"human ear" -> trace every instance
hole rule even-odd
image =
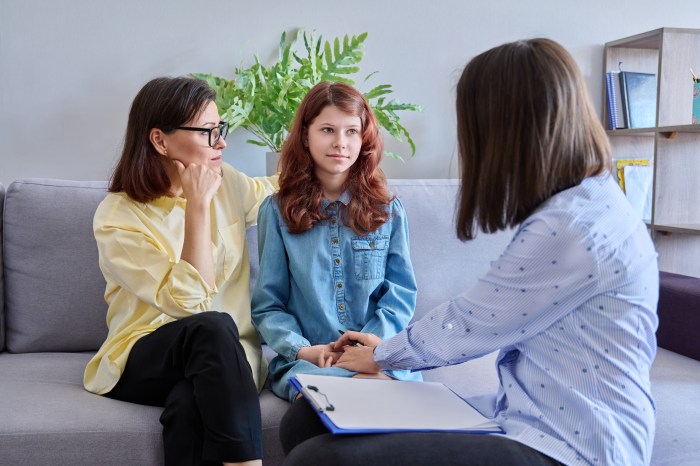
[[[152,128],[149,133],[149,139],[151,143],[155,149],[160,155],[167,156],[167,145],[165,139],[165,135],[161,129],[157,128]]]

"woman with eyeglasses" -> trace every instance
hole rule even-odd
[[[262,464],[261,418],[258,394],[267,372],[260,343],[250,318],[249,267],[245,229],[256,221],[260,203],[277,188],[277,177],[256,179],[249,178],[221,160],[228,126],[221,122],[215,102],[215,93],[200,79],[183,77],[153,79],[138,92],[131,106],[122,155],[111,178],[109,193],[95,212],[93,227],[99,253],[99,264],[106,281],[108,337],[86,368],[83,382],[88,391],[119,400],[164,407],[161,417],[166,464]]]

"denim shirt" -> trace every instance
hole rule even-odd
[[[655,407],[650,388],[650,369],[656,353],[657,306],[659,283],[657,256],[646,227],[609,174],[585,179],[581,184],[554,195],[525,220],[502,255],[492,263],[489,272],[469,290],[433,310],[390,340],[384,341],[375,350],[375,361],[383,368],[420,369],[455,364],[501,349],[497,362],[500,385],[493,415],[507,436],[567,464],[620,465],[649,465],[655,430]]]
[[[329,217],[302,234],[291,234],[280,213],[276,196],[268,197],[260,207],[258,221],[258,239],[260,259],[260,270],[252,300],[252,314],[255,325],[267,344],[287,363],[295,362],[298,350],[303,347],[333,342],[339,338],[339,330],[354,330],[372,333],[383,339],[391,337],[406,327],[413,315],[416,297],[416,284],[409,253],[408,227],[404,208],[397,198],[388,207],[390,219],[368,235],[359,235],[343,223],[343,212],[350,201],[350,194],[345,191],[335,203],[324,199],[321,208]],[[290,365],[278,361],[270,366],[273,385],[283,375],[275,373],[275,367],[288,372]],[[402,371],[388,371],[398,378],[420,379],[420,375]],[[355,375],[338,368],[327,375]],[[286,387],[281,387],[276,393],[280,394]]]

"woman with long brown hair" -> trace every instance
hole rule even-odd
[[[312,88],[299,107],[290,133],[282,149],[280,193],[267,199],[260,208],[258,222],[260,270],[252,300],[253,319],[262,337],[279,355],[270,362],[271,387],[278,396],[294,401],[298,392],[287,382],[293,374],[308,373],[354,377],[358,373],[333,367],[340,353],[331,346],[343,331],[356,330],[391,337],[404,328],[413,316],[416,286],[409,254],[406,216],[400,201],[389,194],[384,176],[379,166],[383,147],[376,120],[364,97],[351,86],[339,83],[323,82]],[[416,380],[419,376],[405,371],[378,371],[370,376]]]
[[[654,404],[650,388],[650,368],[656,352],[658,277],[657,256],[645,225],[610,175],[610,150],[605,132],[591,104],[584,79],[572,57],[562,46],[549,39],[533,39],[504,44],[478,55],[467,64],[457,86],[457,135],[462,171],[456,230],[458,237],[466,241],[481,233],[515,228],[514,238],[476,285],[433,310],[388,341],[366,333],[348,332],[333,347],[344,352],[336,366],[362,372],[395,369],[421,369],[457,364],[500,350],[496,363],[500,385],[489,415],[503,429],[504,435],[437,433],[409,433],[355,436],[336,436],[307,428],[307,439],[294,448],[284,464],[292,466],[375,464],[410,466],[433,464],[452,466],[479,465],[642,465],[650,463],[654,434]],[[350,339],[361,342],[364,347],[346,346]],[[298,419],[288,418],[288,426]]]

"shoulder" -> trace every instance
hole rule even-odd
[[[244,184],[248,177],[248,176],[238,170],[229,164],[225,162],[221,163],[222,179],[222,186],[230,188],[240,188]]]
[[[266,197],[262,202],[260,206],[258,215],[259,219],[273,219],[277,220],[281,218],[281,213],[279,209],[278,196],[275,194]]]
[[[238,191],[244,190],[246,191],[250,189],[253,178],[240,171],[229,164],[225,162],[221,163],[222,179],[222,187],[225,189],[232,189]]]
[[[390,215],[390,219],[402,219],[406,218],[406,212],[402,202],[398,197],[396,197],[390,201],[386,208]]]
[[[136,202],[123,192],[117,193],[108,193],[98,206],[93,217],[95,222],[107,222],[111,219],[118,218],[123,218],[132,216],[135,210],[139,210],[141,206],[146,205]]]

